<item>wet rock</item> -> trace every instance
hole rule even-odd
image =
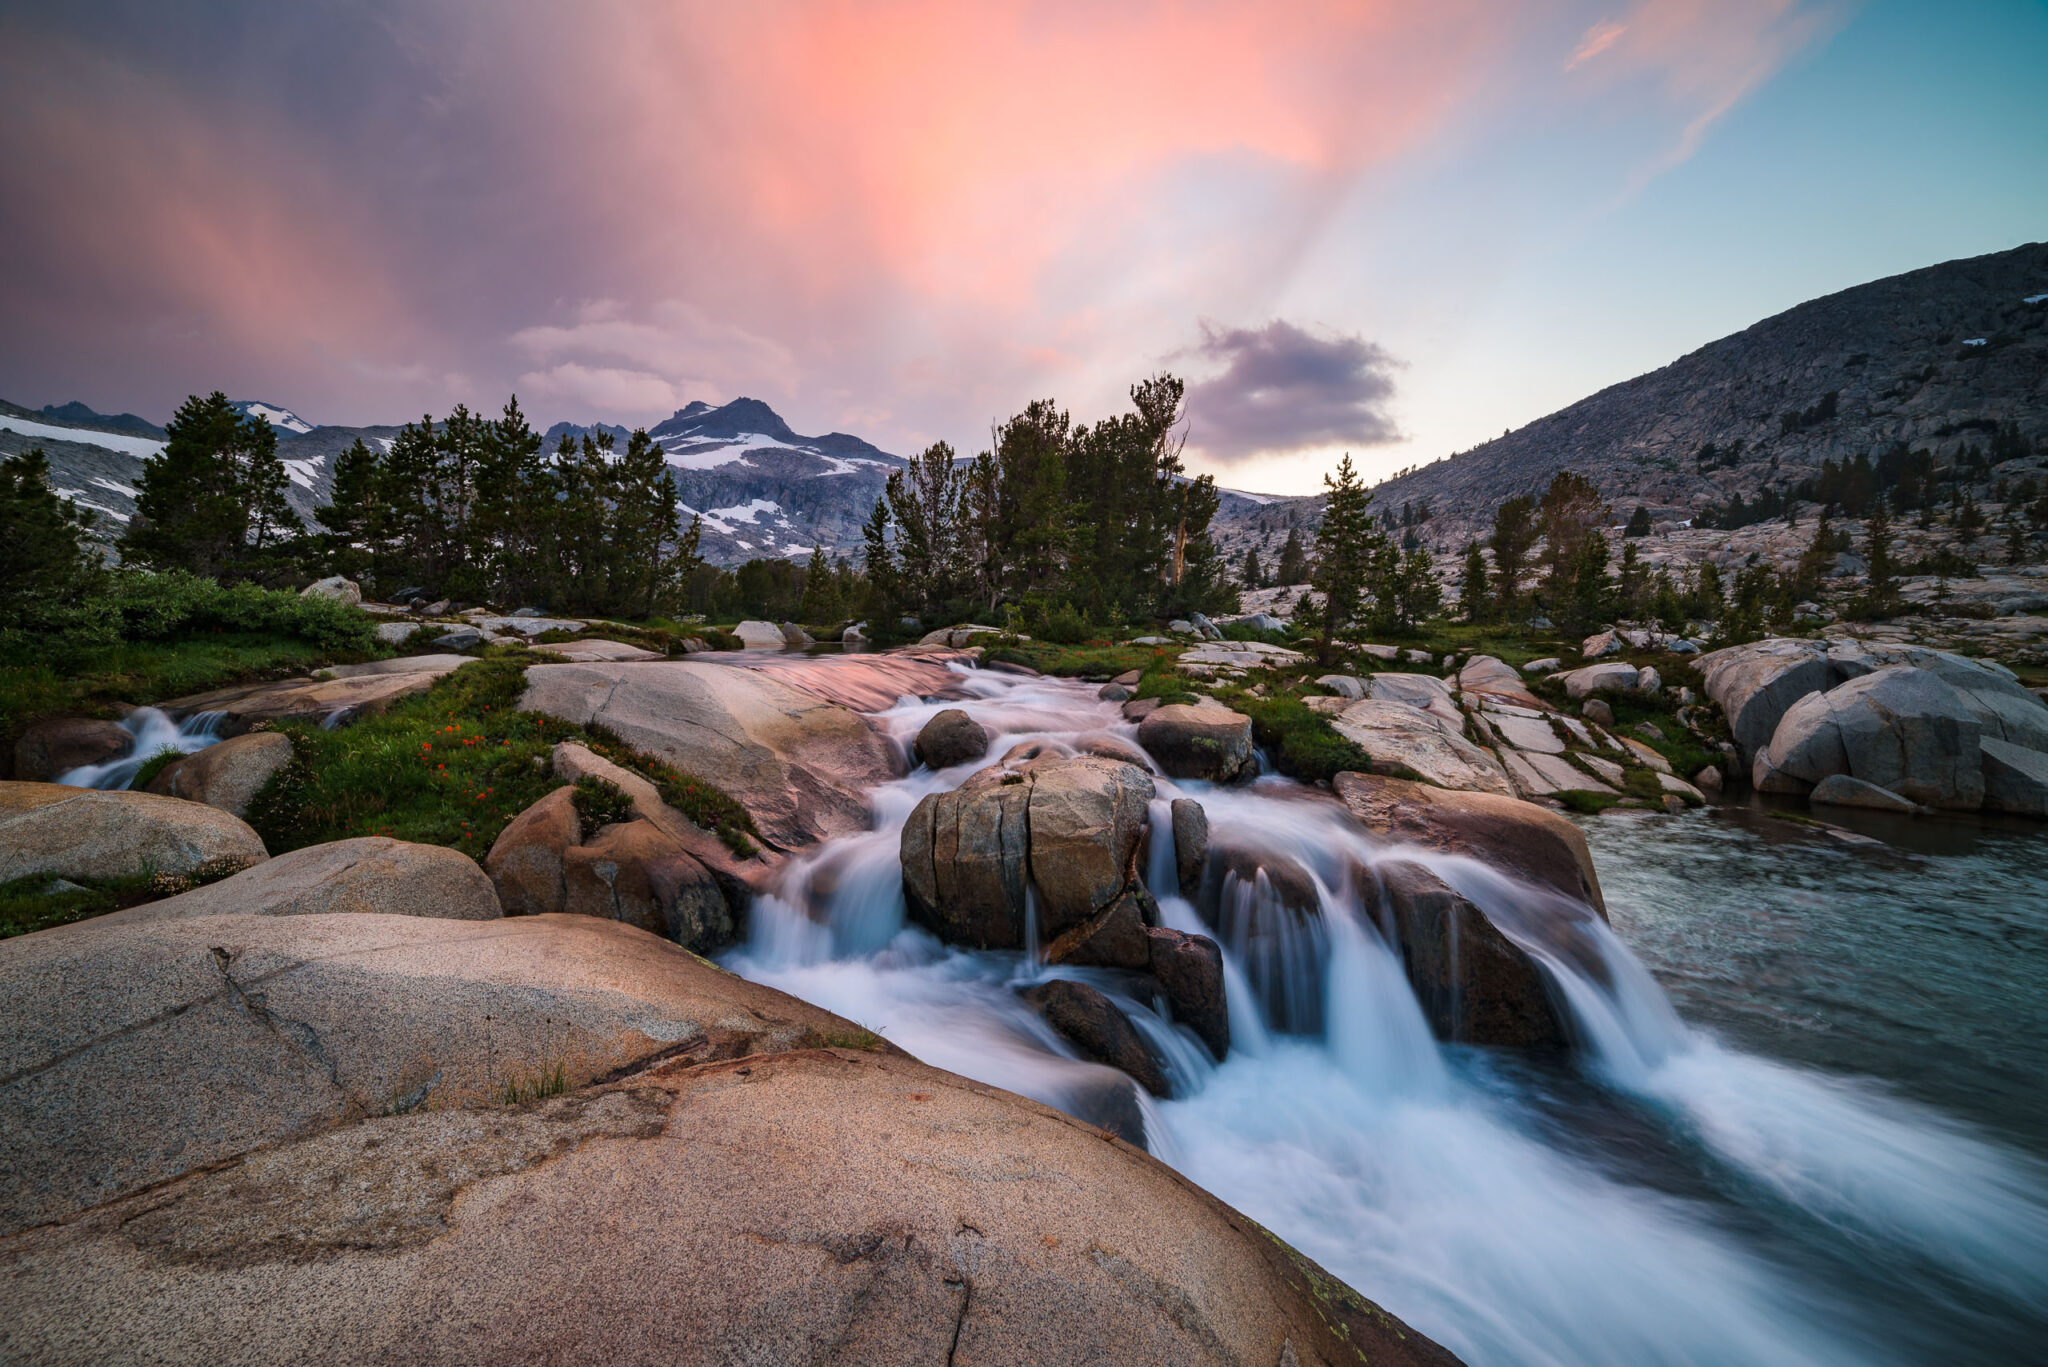
[[[1162,1064],[1124,1013],[1099,990],[1087,984],[1065,979],[1053,979],[1024,990],[1021,997],[1084,1057],[1120,1070],[1158,1098],[1172,1095]]]
[[[502,915],[498,894],[486,873],[470,857],[454,849],[377,837],[361,837],[301,848],[262,862],[234,876],[173,897],[110,914],[100,919],[115,923],[227,915],[296,916],[338,914],[378,914],[464,920],[495,920]]]
[[[934,771],[982,759],[988,750],[989,736],[988,730],[962,709],[948,708],[934,715],[919,732],[913,744],[913,750],[919,760]]]
[[[1101,686],[1097,693],[1097,697],[1101,700],[1120,703],[1130,699],[1130,691],[1126,686],[1112,682]]]
[[[1465,855],[1589,906],[1604,916],[1604,901],[1589,848],[1581,830],[1563,815],[1512,797],[1474,792],[1449,792],[1402,780],[1346,771],[1332,781],[1335,793],[1366,829],[1391,840],[1418,843],[1446,853]]]
[[[2048,817],[2048,753],[2023,747],[1989,737],[1980,739],[1981,769],[1985,790],[1983,806],[1985,810],[2037,817]]]
[[[1819,781],[1812,790],[1810,801],[1815,804],[1859,808],[1903,814],[1911,814],[1918,810],[1918,805],[1908,798],[1846,774],[1832,774]]]
[[[759,671],[715,663],[657,662],[540,665],[529,668],[521,706],[579,724],[605,726],[628,745],[714,783],[748,810],[765,840],[777,849],[799,848],[826,837],[867,829],[865,790],[893,775],[897,761],[887,741],[854,711],[803,692]]]
[[[1610,728],[1616,726],[1616,719],[1610,704],[1604,700],[1596,697],[1589,697],[1582,702],[1580,710],[1584,718],[1603,727]]]
[[[1206,812],[1197,800],[1183,797],[1174,799],[1170,805],[1171,829],[1175,845],[1176,878],[1180,895],[1192,898],[1200,883],[1208,852],[1209,830]]]
[[[290,763],[294,751],[290,738],[278,732],[260,732],[231,737],[167,764],[151,781],[146,791],[210,805],[238,817],[246,815],[250,801],[265,783]]]
[[[853,1032],[842,1019],[719,971],[653,936],[584,916],[482,921],[368,914],[184,917],[125,923],[102,917],[0,942],[0,1069],[15,1080],[0,1123],[11,1179],[0,1187],[0,1234],[10,1234],[294,1136],[402,1109],[459,1107],[583,1084],[673,1052],[803,1047],[817,1032]],[[330,1184],[362,1172],[346,1161],[321,1175]],[[284,1225],[307,1216],[312,1206],[293,1201]],[[351,1179],[352,1198],[373,1196]]]
[[[1046,755],[1011,769],[1002,764],[976,773],[954,791],[927,795],[914,809],[903,831],[900,853],[910,914],[945,941],[980,948],[1024,948],[1027,886],[1035,889],[1040,941],[1051,945],[1068,932],[1103,919],[1137,883],[1137,858],[1154,789],[1149,775],[1135,766],[1095,757]]]
[[[1133,743],[1111,733],[1103,732],[1076,737],[1075,752],[1131,764],[1150,773],[1156,770],[1150,758]]]
[[[1043,948],[1046,963],[1142,970],[1149,964],[1150,950],[1144,935],[1147,928],[1159,924],[1158,907],[1141,884],[1126,889],[1106,908],[1057,935]]]
[[[162,703],[163,710],[177,717],[206,712],[223,713],[218,733],[228,736],[239,734],[262,722],[282,720],[322,720],[338,714],[352,717],[382,712],[395,702],[428,690],[436,680],[472,661],[469,657],[451,653],[434,653],[325,669],[307,677],[229,687]]]
[[[126,755],[134,738],[115,721],[83,718],[57,718],[31,724],[15,742],[13,778],[26,782],[48,782],[73,769],[88,765],[96,765]]]
[[[0,882],[44,873],[72,879],[107,879],[152,873],[189,874],[205,869],[258,863],[268,856],[261,840],[242,820],[211,806],[148,793],[92,790],[45,783],[0,782]]]
[[[1149,954],[1147,966],[1168,1001],[1175,1022],[1189,1027],[1219,1061],[1227,1055],[1230,1042],[1229,1020],[1221,952],[1213,939],[1162,927],[1149,927],[1145,931]]]
[[[1120,710],[1126,721],[1139,722],[1164,705],[1163,700],[1156,698],[1134,699],[1123,704]]]
[[[1717,766],[1709,765],[1704,767],[1694,775],[1692,780],[1695,785],[1709,796],[1718,796],[1722,791],[1724,783],[1723,773]]]
[[[780,649],[784,643],[783,635],[779,627],[772,623],[756,620],[740,622],[731,633],[740,641],[744,649]]]
[[[1832,774],[1846,773],[1924,804],[1950,810],[1975,810],[1983,804],[1984,790],[1979,744],[1982,728],[1958,692],[1933,673],[1910,665],[1893,665],[1854,679],[1826,693],[1808,696],[1787,710],[1770,741],[1767,754],[1769,770],[1811,785]]]
[[[1433,714],[1396,702],[1367,699],[1345,705],[1331,720],[1332,728],[1367,754],[1376,768],[1406,771],[1440,787],[1512,795],[1513,787],[1500,761]]]
[[[1560,1048],[1568,1041],[1563,1021],[1542,973],[1528,954],[1503,935],[1486,915],[1420,863],[1395,861],[1379,865],[1378,893],[1394,925],[1407,979],[1434,1033],[1445,1041],[1522,1048]]]
[[[1030,666],[1007,660],[997,660],[988,663],[982,667],[991,672],[1029,678],[1041,677],[1041,672]]]
[[[1138,742],[1170,777],[1228,783],[1255,772],[1250,717],[1219,706],[1173,704],[1154,710],[1139,723]]]
[[[1134,688],[1142,681],[1142,670],[1132,669],[1118,675],[1110,681],[1116,684],[1128,688]]]
[[[302,590],[300,596],[306,598],[320,598],[339,602],[352,606],[359,606],[363,600],[359,585],[343,576],[332,576],[312,583]]]

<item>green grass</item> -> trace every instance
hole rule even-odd
[[[163,770],[184,757],[184,752],[172,747],[165,747],[147,759],[137,771],[129,785],[131,790],[144,790]]]
[[[614,783],[598,777],[587,775],[576,780],[572,800],[584,832],[593,833],[607,825],[627,822],[635,817],[631,798]]]
[[[742,855],[752,853],[753,822],[742,807],[714,785],[629,749],[608,733],[517,710],[531,654],[512,647],[491,647],[481,658],[438,680],[429,691],[333,731],[308,722],[280,723],[276,729],[293,740],[293,760],[254,797],[247,817],[273,855],[319,843],[370,835],[451,847],[480,860],[513,817],[563,783],[551,770],[552,747],[564,740],[577,741],[655,783],[666,801]]]
[[[53,660],[0,664],[0,745],[9,750],[30,723],[47,716],[112,716],[115,702],[144,705],[250,681],[301,674],[323,665],[369,658],[369,651],[328,649],[294,636],[270,633],[221,631],[179,641],[127,643],[68,651]]]
[[[62,925],[176,895],[240,872],[245,865],[232,860],[210,863],[186,874],[145,873],[108,879],[62,879],[50,874],[33,875],[0,883],[0,939]],[[61,891],[50,890],[62,881],[72,885]]]
[[[1252,718],[1254,739],[1267,750],[1277,770],[1291,777],[1308,782],[1329,780],[1342,771],[1368,771],[1371,756],[1335,731],[1326,718],[1310,709],[1300,697],[1290,694],[1261,697],[1233,687],[1220,687],[1213,693],[1219,702]]]
[[[836,1048],[875,1052],[882,1050],[884,1042],[881,1036],[864,1027],[856,1027],[849,1030],[829,1030],[823,1031],[813,1028],[807,1031],[804,1048]]]
[[[1552,795],[1569,810],[1582,815],[1597,815],[1623,801],[1623,797],[1586,790],[1563,790]]]
[[[1532,660],[1555,656],[1565,661],[1567,669],[1577,657],[1579,639],[1568,640],[1554,633],[1536,632],[1503,624],[1477,625],[1436,620],[1424,624],[1413,637],[1387,642],[1405,647],[1426,650],[1439,659],[1446,653],[1456,653],[1462,657],[1476,654],[1492,656],[1518,668]]]
[[[499,1104],[510,1106],[526,1104],[566,1093],[568,1089],[565,1064],[558,1062],[533,1077],[508,1077],[500,1082],[493,1097]]]
[[[986,650],[982,658],[985,664],[999,660],[1028,666],[1045,674],[1063,677],[1093,677],[1110,678],[1133,669],[1148,671],[1161,666],[1169,668],[1179,649],[1120,645],[1108,642],[1093,642],[1077,645],[1067,645],[1035,640],[1002,639]]]

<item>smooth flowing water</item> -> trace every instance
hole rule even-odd
[[[66,785],[109,790],[129,788],[138,771],[153,757],[166,750],[190,754],[218,742],[217,729],[223,714],[215,712],[193,714],[180,723],[154,707],[140,707],[130,712],[119,725],[133,738],[125,754],[97,765],[79,766],[56,777],[56,782]]]
[[[1166,1061],[1174,1099],[1156,1102],[1102,1066],[1080,1060],[1016,995],[1051,972],[1119,991],[1117,975],[1042,965],[1033,954],[956,951],[906,922],[898,863],[900,828],[919,797],[957,785],[975,766],[912,773],[872,794],[876,829],[806,853],[754,909],[750,941],[728,956],[729,966],[862,1022],[925,1061],[1100,1120],[1134,1104],[1151,1150],[1474,1364],[1800,1364],[2036,1361],[2048,1327],[2048,1176],[2038,1158],[1954,1113],[1995,1121],[1927,1086],[1899,1088],[1887,1062],[1910,1054],[1881,1039],[1837,1052],[1776,1048],[1771,1028],[1737,1028],[1815,1009],[1771,975],[1745,980],[1775,917],[1798,917],[1779,890],[1842,891],[1841,918],[1866,924],[1810,946],[1812,956],[1883,941],[1900,902],[1883,877],[1832,864],[1795,876],[1762,838],[1705,817],[1591,827],[1615,925],[1464,859],[1376,845],[1329,798],[1278,777],[1233,790],[1158,780],[1149,883],[1157,895],[1174,889],[1168,797],[1196,795],[1231,842],[1291,858],[1312,874],[1320,915],[1294,925],[1263,876],[1228,887],[1215,928],[1182,898],[1159,896],[1167,923],[1214,935],[1224,947],[1234,1047],[1222,1063],[1146,1002],[1117,998]],[[1544,1061],[1434,1041],[1391,945],[1361,908],[1358,883],[1394,855],[1426,863],[1546,966],[1581,1041],[1568,1061]],[[905,741],[941,706],[963,706],[998,735],[986,764],[1018,742],[1071,743],[1092,732],[1131,738],[1136,730],[1083,686],[962,670],[958,702],[899,701],[877,721]],[[1855,954],[1831,978],[1866,1009],[1902,1021],[1946,998],[1914,994],[1915,961],[1964,997],[1970,955],[1935,956],[1906,942],[1861,992]],[[2019,884],[1953,871],[1948,883],[1983,888],[1975,920],[2023,926],[1998,947],[2024,963],[2006,1029],[2038,1024],[2042,913],[2002,902]],[[1968,1093],[1973,1070],[2024,1067],[2035,1044],[1961,1052],[1951,1088]],[[1996,1040],[1997,1003],[1975,1006],[1962,1035]],[[1690,1023],[1626,941],[1639,935],[1657,972],[1673,978]]]

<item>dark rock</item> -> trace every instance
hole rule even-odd
[[[1040,671],[1020,663],[1003,660],[987,663],[984,668],[990,671],[1023,677],[1040,677]]]
[[[635,820],[604,827],[585,843],[562,851],[563,911],[625,922],[701,953],[711,953],[732,943],[736,931],[733,914],[711,873],[650,820]]]
[[[1131,696],[1128,687],[1112,682],[1103,685],[1098,691],[1097,696],[1100,700],[1122,703],[1128,700]]]
[[[1149,968],[1169,1003],[1175,1021],[1192,1029],[1219,1061],[1227,1054],[1231,1040],[1221,950],[1211,938],[1156,926],[1144,931],[1150,952]]]
[[[47,782],[74,768],[105,763],[126,754],[134,738],[115,721],[83,718],[57,718],[31,724],[15,743],[13,777],[24,782]]]
[[[1401,861],[1380,864],[1377,890],[1394,925],[1408,980],[1436,1036],[1450,1042],[1517,1047],[1562,1047],[1567,1039],[1565,1027],[1540,968],[1478,909],[1420,864]]]
[[[1610,705],[1605,700],[1598,698],[1588,698],[1581,704],[1581,713],[1586,719],[1604,727],[1612,728],[1615,724],[1615,716]]]
[[[1121,711],[1126,721],[1141,722],[1165,704],[1157,697],[1147,699],[1136,699],[1123,703]]]
[[[1223,707],[1172,704],[1153,711],[1139,723],[1138,743],[1156,759],[1162,771],[1171,777],[1229,783],[1254,772],[1251,718]]]
[[[1170,805],[1172,834],[1175,842],[1176,870],[1178,888],[1182,896],[1193,898],[1199,887],[1208,852],[1208,825],[1206,813],[1198,801],[1192,798],[1175,798]]]
[[[1171,1096],[1163,1066],[1122,1011],[1095,987],[1069,980],[1055,979],[1024,990],[1021,996],[1085,1057],[1120,1070],[1157,1097]]]
[[[934,715],[919,732],[913,744],[913,752],[927,767],[936,770],[970,762],[982,758],[988,750],[989,736],[988,730],[962,709],[948,708]]]

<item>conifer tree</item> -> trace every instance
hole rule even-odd
[[[43,449],[38,447],[0,461],[0,641],[12,632],[31,630],[63,620],[101,581],[104,575],[97,555],[87,548],[87,535],[93,524],[93,515],[57,495],[49,481],[49,464]]]
[[[276,453],[276,433],[264,419],[239,414],[222,393],[216,392],[206,398],[190,397],[167,425],[165,448],[145,462],[136,501],[136,513],[120,543],[123,559],[154,569],[181,569],[224,580],[256,578],[280,543],[297,534],[301,527],[284,496],[288,477]]]
[[[1264,587],[1264,582],[1261,567],[1255,548],[1247,548],[1240,571],[1241,581],[1246,589],[1255,590]]]
[[[1291,586],[1306,583],[1309,577],[1309,568],[1306,553],[1302,545],[1298,528],[1290,527],[1287,538],[1280,553],[1275,576],[1277,583],[1283,586]]]
[[[1483,623],[1491,619],[1492,606],[1488,567],[1482,550],[1476,540],[1469,542],[1465,550],[1459,585],[1460,607],[1465,621],[1472,624]]]
[[[1488,544],[1493,553],[1494,576],[1493,599],[1496,615],[1505,618],[1518,611],[1522,600],[1521,581],[1526,571],[1528,555],[1535,541],[1534,503],[1529,497],[1519,495],[1504,501],[1496,510]]]
[[[1325,474],[1325,504],[1315,543],[1316,563],[1311,583],[1323,598],[1319,641],[1321,658],[1327,663],[1333,658],[1333,644],[1339,632],[1358,616],[1367,583],[1385,540],[1371,513],[1372,495],[1364,487],[1346,453],[1333,476]]]
[[[844,606],[837,579],[821,545],[815,546],[805,572],[803,589],[798,611],[799,620],[805,624],[831,626],[844,618]]]
[[[316,510],[315,518],[325,529],[326,561],[331,571],[354,578],[362,576],[370,565],[380,500],[378,458],[359,437],[335,459],[329,504]]]
[[[1867,570],[1865,600],[1866,610],[1875,615],[1886,616],[1896,611],[1899,599],[1899,590],[1892,549],[1893,533],[1890,517],[1884,501],[1880,499],[1873,504],[1865,524]]]

